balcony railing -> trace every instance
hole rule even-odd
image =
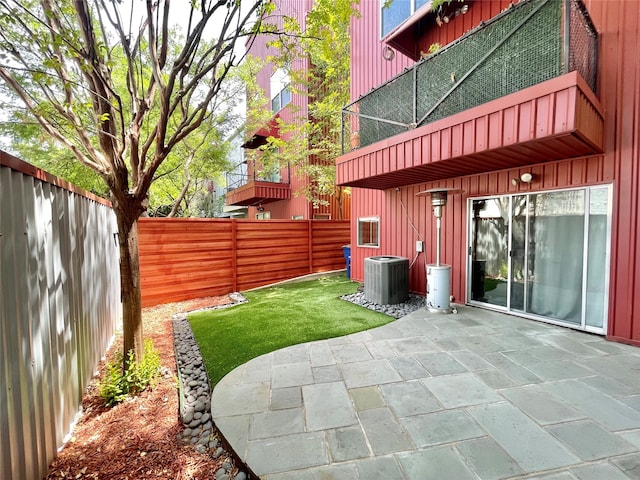
[[[403,72],[344,108],[342,112],[342,153],[368,145],[515,92],[572,71],[578,71],[592,90],[596,93],[597,63],[597,33],[582,0],[523,0],[436,53],[425,58]]]
[[[251,182],[265,182],[286,184],[290,184],[290,167],[276,169],[264,170],[254,167],[251,173],[247,173],[247,167],[245,163],[237,166],[235,170],[226,173],[226,193],[248,184]]]

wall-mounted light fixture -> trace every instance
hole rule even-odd
[[[385,60],[389,61],[393,60],[395,56],[395,52],[390,46],[386,45],[385,44],[382,51],[382,55]]]
[[[526,173],[521,174],[519,178],[515,178],[511,179],[512,185],[516,186],[520,183],[524,183],[528,184],[532,182],[534,178],[533,174],[529,172],[524,172]]]

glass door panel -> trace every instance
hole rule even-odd
[[[525,304],[527,296],[526,284],[528,279],[527,256],[527,210],[528,204],[526,195],[519,195],[512,197],[511,220],[511,269],[510,278],[511,282],[510,291],[510,308],[516,310],[525,311]]]
[[[582,324],[582,298],[585,204],[585,190],[572,190],[567,191],[529,195],[528,245],[528,280],[531,296],[525,311],[570,323]]]
[[[509,197],[498,197],[489,199],[472,201],[471,210],[473,216],[471,220],[470,230],[471,245],[470,249],[471,261],[471,300],[486,303],[497,306],[507,307],[508,291],[508,264],[509,226]]]
[[[589,202],[587,259],[586,312],[586,325],[592,327],[603,328],[606,314],[605,307],[607,303],[608,252],[607,243],[608,235],[609,191],[608,187],[590,189]]]

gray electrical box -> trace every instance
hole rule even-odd
[[[373,303],[384,305],[401,303],[407,300],[409,295],[409,280],[408,276],[409,268],[409,259],[404,257],[392,256],[373,256],[364,259],[364,295],[367,300]]]

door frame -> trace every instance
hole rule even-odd
[[[467,198],[467,215],[466,224],[467,237],[466,248],[466,304],[510,314],[516,316],[601,335],[606,335],[608,326],[611,265],[611,249],[613,184],[598,184],[578,187],[545,190],[507,193],[492,195],[480,195]],[[512,228],[513,206],[513,198],[517,196],[527,196],[527,203],[530,195],[567,191],[573,190],[585,190],[585,215],[584,235],[582,292],[581,301],[581,323],[577,324],[519,310],[512,310],[511,305],[512,271],[512,250],[513,232]],[[477,300],[472,300],[472,258],[473,240],[472,236],[473,208],[473,200],[487,200],[505,197],[509,198],[508,235],[507,243],[508,247],[507,292],[506,306],[495,305]],[[591,191],[600,188],[607,188],[606,229],[604,296],[603,323],[602,327],[594,327],[586,324],[587,283],[588,279],[588,243],[589,219]],[[529,226],[527,220],[526,225],[526,240],[524,244],[528,244]],[[525,285],[525,293],[527,289]]]

